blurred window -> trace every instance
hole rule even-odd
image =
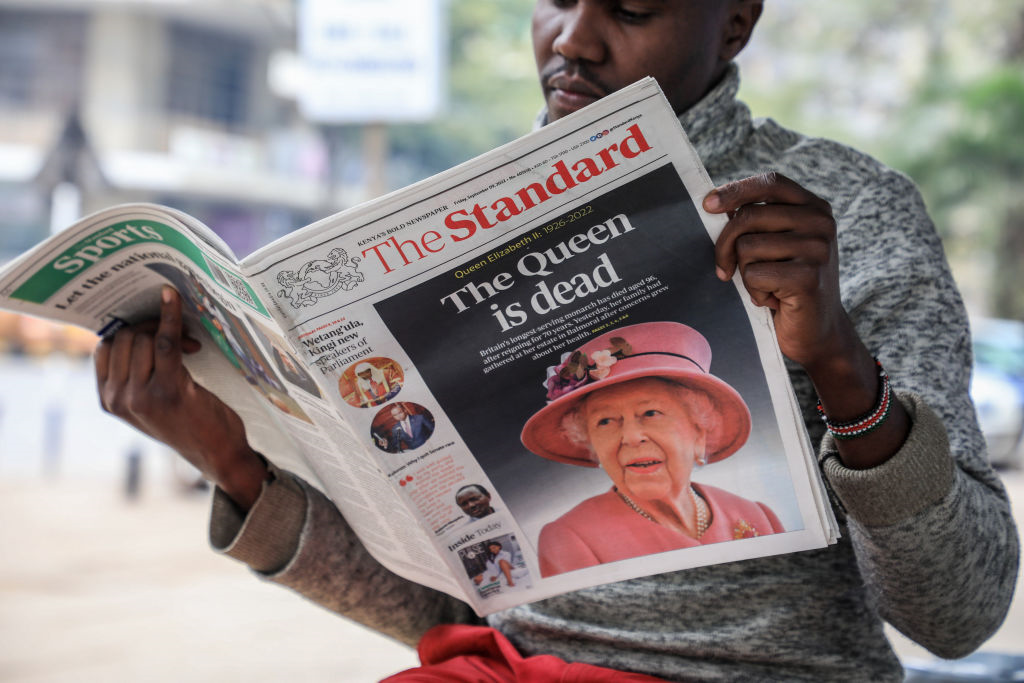
[[[166,107],[172,112],[225,124],[229,127],[245,124],[248,120],[251,72],[256,54],[254,47],[249,41],[236,35],[179,23],[170,24],[171,35],[170,64]]]
[[[86,23],[84,15],[64,12],[21,11],[16,9],[0,8],[0,105],[16,105],[22,107],[54,106],[69,107],[77,101],[80,95],[81,67],[84,60],[84,43]]]

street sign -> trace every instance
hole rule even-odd
[[[301,0],[299,7],[299,49],[303,62],[303,84],[297,95],[301,111],[312,121],[331,124],[348,123],[419,121],[433,118],[440,109],[442,85],[442,49],[441,0]]]

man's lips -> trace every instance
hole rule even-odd
[[[600,87],[586,79],[579,76],[570,75],[563,72],[555,75],[548,80],[549,88],[556,89],[570,94],[597,99],[607,95]]]
[[[568,110],[575,110],[583,107],[601,98],[607,94],[600,87],[581,77],[564,74],[558,74],[548,80],[548,86],[552,96],[560,108]]]

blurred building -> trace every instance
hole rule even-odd
[[[276,96],[268,85],[268,66],[275,53],[294,49],[295,23],[293,0],[0,0],[0,207],[0,263],[21,252],[80,215],[117,203],[136,201],[166,203],[195,215],[223,236],[240,256],[309,221],[334,205],[327,198],[328,156],[321,132],[298,117],[293,102]]]

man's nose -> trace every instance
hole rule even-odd
[[[555,53],[570,61],[584,61],[594,63],[601,63],[606,58],[606,46],[601,32],[600,15],[601,9],[595,6],[599,3],[580,1],[571,9],[564,12],[560,30],[553,43],[552,47]]]

